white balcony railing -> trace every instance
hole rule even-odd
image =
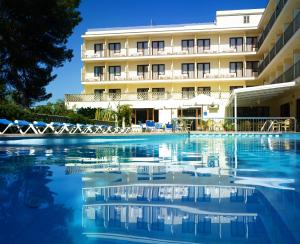
[[[65,94],[65,102],[99,102],[122,101],[147,101],[168,100],[183,100],[192,99],[196,97],[201,95],[205,95],[217,99],[228,99],[230,95],[230,91],[190,91],[186,92],[185,90],[181,92],[147,92],[125,93],[107,93],[105,92],[101,94]]]
[[[233,73],[220,73],[222,74],[214,73],[203,73],[191,72],[188,74],[173,75],[168,73],[164,75],[158,75],[151,72],[146,73],[143,75],[137,75],[129,76],[129,74],[122,74],[121,76],[117,76],[109,75],[107,72],[102,75],[97,77],[87,76],[83,75],[83,82],[98,82],[121,81],[133,81],[150,80],[148,81],[155,80],[184,80],[213,79],[230,79],[235,78],[239,79],[244,78],[250,78],[257,77],[258,73],[252,70],[246,69],[248,70],[241,70],[237,72]]]
[[[197,47],[187,50],[181,50],[181,47],[167,47],[162,51],[150,48],[144,50],[139,52],[137,51],[133,53],[128,50],[130,49],[122,48],[119,52],[115,53],[105,49],[102,51],[95,54],[93,50],[89,50],[83,49],[81,56],[83,59],[92,58],[90,59],[97,58],[109,58],[132,57],[155,56],[181,55],[200,55],[207,54],[230,53],[236,53],[253,52],[257,52],[257,47],[244,46],[241,48],[231,48],[228,46],[222,47],[224,46],[217,47],[214,45],[209,49],[205,50]]]

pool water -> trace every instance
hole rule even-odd
[[[218,242],[237,243],[300,243],[300,136],[223,136],[171,135],[147,135],[145,136],[111,136],[101,137],[83,136],[35,138],[13,138],[0,140],[0,243],[187,243],[214,243]]]

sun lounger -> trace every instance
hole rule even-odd
[[[0,134],[4,134],[9,128],[14,127],[15,127],[15,125],[12,121],[5,119],[0,119],[0,125],[4,126],[5,127],[1,132],[0,130]]]
[[[47,130],[48,129],[50,128],[50,125],[44,122],[40,121],[34,121],[33,124],[34,128],[38,131],[39,134],[44,134]]]
[[[146,123],[146,129],[147,131],[151,131],[155,130],[155,122],[150,120],[147,120]]]
[[[35,128],[32,123],[27,122],[29,121],[21,120],[15,120],[14,123],[16,126],[19,133],[20,131],[20,134],[25,134],[29,132],[30,131],[34,132],[35,134],[39,134],[39,133]]]

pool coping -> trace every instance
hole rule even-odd
[[[194,131],[190,132],[143,132],[131,133],[133,132],[127,133],[107,133],[85,134],[69,134],[67,133],[61,134],[8,134],[0,135],[0,140],[2,139],[15,138],[46,138],[69,137],[93,137],[97,136],[106,137],[110,137],[131,136],[156,136],[161,135],[159,136],[176,135],[221,135],[219,136],[229,135],[233,136],[234,135],[279,135],[290,134],[299,135],[300,133],[300,132],[238,132],[230,131],[232,132],[226,131],[215,132],[205,131]]]

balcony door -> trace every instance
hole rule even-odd
[[[235,77],[242,77],[243,75],[243,62],[230,62],[230,73],[235,74]]]
[[[103,47],[103,43],[95,43],[94,46],[94,54],[97,56],[103,57],[101,56],[103,56],[103,52],[104,48]]]
[[[182,87],[182,98],[185,99],[190,99],[195,97],[195,87]]]
[[[165,88],[152,88],[152,97],[154,100],[158,100],[166,98],[165,97]]]
[[[249,77],[257,76],[258,74],[258,61],[247,61],[246,64],[246,76]]]
[[[142,42],[137,42],[137,50],[138,54],[144,55],[148,55],[148,41],[144,41]]]
[[[206,75],[204,74],[209,74],[210,72],[210,63],[198,63],[197,66],[197,74],[198,78],[206,78]]]
[[[192,39],[188,40],[182,40],[182,51],[184,51],[188,53],[189,54],[195,53],[194,52],[194,40]]]
[[[140,100],[148,100],[148,96],[149,88],[137,88],[137,99]]]
[[[198,53],[203,53],[210,50],[210,39],[198,39],[197,42],[197,49]]]
[[[112,100],[120,100],[121,98],[121,89],[109,89],[109,98]]]
[[[159,79],[159,77],[165,74],[165,65],[163,64],[153,64],[152,67],[152,78],[155,79]]]
[[[101,101],[103,98],[103,94],[105,90],[106,89],[96,89],[94,90],[95,100],[97,100]]]
[[[194,64],[195,63],[183,63],[182,66],[182,73],[185,79],[186,78],[194,78],[194,74],[195,72],[194,67],[195,69]]]
[[[152,41],[152,55],[157,55],[162,52],[164,51],[164,45],[165,47],[164,41]]]
[[[103,80],[104,76],[104,66],[94,66],[94,77],[100,80],[100,81]]]
[[[110,80],[115,80],[119,77],[121,76],[121,66],[109,66],[109,76]]]
[[[137,75],[139,79],[147,79],[148,77],[148,65],[137,65]]]
[[[235,38],[230,38],[230,49],[232,49],[236,52],[242,52],[243,50],[243,38],[241,37],[233,37]]]

